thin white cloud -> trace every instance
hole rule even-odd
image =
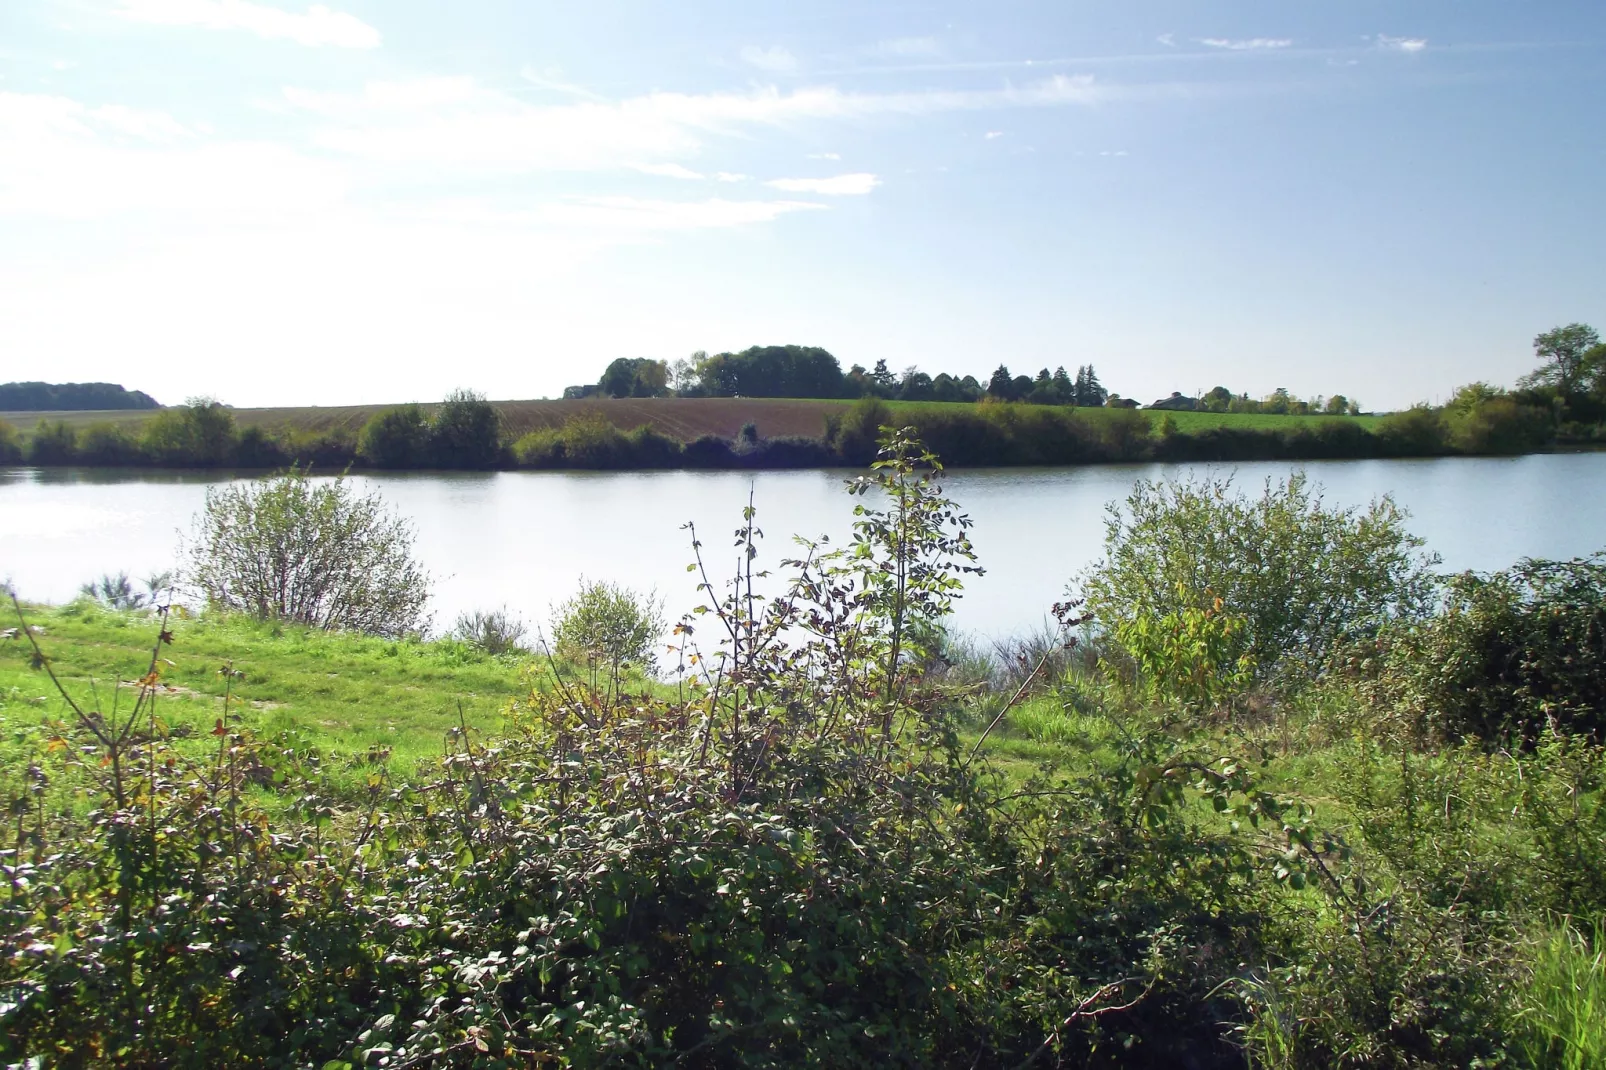
[[[717,181],[725,183],[740,183],[748,180],[750,176],[742,173],[719,171],[714,176]]]
[[[1158,36],[1155,40],[1160,44],[1167,47],[1175,47],[1175,35],[1172,33],[1166,33]]]
[[[594,100],[604,99],[601,95],[576,84],[563,80],[561,70],[550,68],[545,71],[539,71],[527,65],[520,70],[520,76],[526,81],[541,88],[577,97]]]
[[[994,131],[987,131],[984,135],[984,140],[993,140],[1005,136],[1003,131],[992,130]]]
[[[779,46],[765,48],[753,45],[748,45],[741,49],[740,56],[743,62],[764,71],[775,73],[788,73],[796,70],[799,64],[795,56],[786,48]]]
[[[1269,50],[1287,48],[1293,44],[1292,39],[1280,38],[1261,38],[1239,39],[1207,38],[1200,39],[1199,43],[1209,47],[1234,51]]]
[[[1393,37],[1380,34],[1376,38],[1377,47],[1384,49],[1409,53],[1417,53],[1425,50],[1428,45],[1427,39],[1417,38]]]
[[[309,158],[284,147],[255,142],[213,142],[167,114],[113,105],[94,107],[63,97],[38,94],[0,93],[0,158],[8,162],[0,171],[0,215],[89,220],[124,215],[150,222],[237,220],[250,223],[300,218],[342,200],[348,185],[342,166]]]
[[[788,192],[835,196],[866,195],[882,183],[877,176],[870,173],[852,173],[826,178],[787,178],[771,180],[764,184],[773,188]]]
[[[645,174],[663,177],[685,180],[703,180],[705,176],[680,164],[672,163],[636,165],[635,169]]]
[[[841,159],[840,154],[835,152],[825,152],[821,153],[812,153],[807,155],[807,159],[837,161]]]
[[[218,30],[243,30],[265,38],[288,40],[311,47],[327,46],[366,49],[378,47],[381,40],[378,30],[352,15],[317,4],[300,13],[243,0],[122,0],[114,13],[132,21],[171,26],[187,26]]]
[[[880,41],[870,51],[876,55],[899,58],[932,58],[941,56],[943,52],[941,44],[934,36],[911,36]]]
[[[770,222],[787,215],[827,209],[825,205],[807,201],[785,200],[742,201],[716,198],[693,201],[680,201],[622,196],[573,196],[528,209],[503,209],[475,199],[458,199],[433,206],[418,218],[461,225],[492,226],[573,227],[611,231],[649,231],[719,229]]]
[[[286,89],[285,102],[322,120],[311,136],[319,147],[380,164],[432,166],[451,171],[601,170],[632,167],[642,159],[672,160],[694,155],[710,137],[742,135],[747,128],[810,121],[851,120],[880,115],[918,116],[955,111],[1064,106],[1097,102],[1103,95],[1091,77],[1058,75],[1026,86],[983,90],[853,93],[830,87],[803,88],[785,94],[771,86],[744,93],[655,93],[613,102],[580,101],[537,105],[482,86],[468,78],[435,78],[396,83],[371,83],[358,93],[334,93]]]

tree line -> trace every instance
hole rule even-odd
[[[0,410],[13,412],[119,410],[155,409],[160,407],[155,399],[141,391],[129,391],[119,384],[99,383],[75,383],[55,384],[40,382],[12,382],[0,384]]]
[[[609,364],[597,383],[565,388],[564,398],[746,397],[765,398],[852,399],[871,397],[889,401],[978,402],[986,399],[1034,404],[1085,407],[1140,407],[1136,399],[1124,398],[1105,387],[1091,362],[1069,373],[1065,367],[1042,368],[1034,375],[1016,374],[1002,362],[984,382],[971,375],[930,374],[913,365],[895,374],[883,358],[870,369],[856,363],[844,371],[835,355],[818,346],[754,346],[740,352],[709,355],[704,350],[672,362],[650,358],[618,358]],[[1148,407],[1160,409],[1192,409],[1214,412],[1296,414],[1357,414],[1359,405],[1343,394],[1306,400],[1295,398],[1283,387],[1258,400],[1219,385],[1199,398],[1184,398],[1179,392]]]

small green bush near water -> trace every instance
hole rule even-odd
[[[1564,562],[1526,560],[1510,569],[1484,575],[1467,572],[1448,581],[1444,611],[1414,627],[1393,629],[1380,646],[1383,670],[1378,686],[1389,701],[1412,708],[1430,732],[1453,739],[1474,738],[1493,744],[1532,743],[1548,731],[1606,741],[1606,553]]]
[[[1208,476],[1189,481],[1139,482],[1124,504],[1109,506],[1104,557],[1081,578],[1089,609],[1100,627],[1130,648],[1154,680],[1202,688],[1196,698],[1213,704],[1240,671],[1243,685],[1269,683],[1279,677],[1309,677],[1323,669],[1341,648],[1394,620],[1419,618],[1429,611],[1435,590],[1433,558],[1420,553],[1421,542],[1404,529],[1404,515],[1387,496],[1362,509],[1329,507],[1300,472],[1281,483],[1268,482],[1258,497],[1243,496],[1227,478]]]
[[[341,476],[330,482],[313,482],[305,471],[294,469],[253,484],[231,484],[207,489],[205,506],[193,537],[185,579],[214,608],[272,620],[393,637],[426,630],[429,577],[412,556],[413,532],[406,522],[389,513],[377,495],[359,496]]]

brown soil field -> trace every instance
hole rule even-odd
[[[511,439],[536,429],[561,425],[578,416],[596,412],[625,431],[646,424],[672,437],[686,441],[708,433],[730,438],[750,421],[765,438],[794,435],[816,438],[822,435],[825,413],[847,406],[843,401],[782,399],[710,398],[696,399],[666,398],[658,399],[616,399],[496,401]],[[233,409],[238,425],[276,429],[288,426],[300,431],[343,430],[355,435],[370,416],[390,405]],[[111,410],[54,412],[0,412],[0,419],[26,431],[42,420],[62,420],[77,429],[98,422],[133,428],[152,416],[155,410]],[[424,404],[427,412],[437,406]]]
[[[750,421],[762,437],[800,436],[814,438],[822,436],[826,414],[846,408],[851,402],[835,400],[727,398],[662,398],[658,399],[610,399],[495,401],[511,441],[535,429],[559,426],[579,416],[597,413],[625,431],[645,424],[675,439],[686,441],[709,434],[732,438]],[[393,406],[387,405],[233,409],[238,424],[276,430],[287,427],[304,432],[346,431],[353,437],[373,414]],[[1194,432],[1212,427],[1268,429],[1335,420],[1350,420],[1374,428],[1377,417],[1318,417],[1285,415],[1176,412],[1170,414],[1182,432]],[[156,409],[52,412],[0,412],[0,419],[21,430],[31,430],[40,420],[62,420],[76,428],[107,422],[131,428],[150,418]],[[915,417],[924,412],[975,409],[964,403],[893,402],[893,411]],[[1080,419],[1106,419],[1114,410],[1077,409]],[[1145,411],[1151,421],[1157,421],[1166,414]],[[424,409],[431,412],[438,406],[426,403]]]

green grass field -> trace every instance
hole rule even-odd
[[[730,438],[751,421],[765,438],[785,436],[820,437],[827,414],[845,409],[850,402],[831,400],[722,398],[667,398],[659,399],[590,399],[575,401],[496,401],[510,439],[538,429],[557,427],[578,416],[595,413],[626,430],[645,424],[682,442],[709,434]],[[368,418],[388,405],[237,409],[233,412],[239,425],[313,432],[342,431],[354,436]],[[1378,417],[1332,417],[1176,412],[1170,414],[1183,433],[1215,427],[1271,429],[1347,419],[1371,428]],[[42,420],[61,420],[76,428],[107,422],[133,429],[153,415],[152,409],[66,412],[0,412],[0,419],[26,431]],[[910,413],[970,411],[975,407],[966,403],[894,402],[890,407],[894,413]],[[1077,409],[1078,417],[1096,421],[1108,418],[1117,410]],[[1166,415],[1162,411],[1140,410],[1157,424]]]
[[[209,753],[227,692],[230,719],[261,738],[319,751],[330,758],[325,771],[336,785],[359,785],[373,753],[385,755],[394,776],[410,777],[420,761],[438,757],[459,717],[482,738],[494,738],[513,704],[552,679],[544,659],[528,655],[490,656],[456,641],[396,641],[267,624],[240,617],[206,619],[175,613],[171,623],[173,641],[160,649],[157,717],[197,756]],[[111,611],[83,601],[65,606],[24,606],[28,621],[59,679],[83,709],[126,710],[137,694],[134,684],[148,670],[157,633],[156,618],[148,613]],[[1013,710],[985,746],[1011,776],[1023,779],[1041,764],[1078,765],[1107,746],[1118,729],[1102,717],[1068,708],[1060,698],[1045,694]],[[41,729],[72,714],[44,672],[30,666],[31,646],[22,635],[0,639],[0,776],[26,767],[28,749],[42,744]],[[7,605],[0,635],[20,626]]]
[[[470,728],[491,735],[500,729],[505,708],[544,678],[529,658],[492,657],[454,641],[401,642],[258,623],[245,618],[198,619],[175,613],[171,626],[173,641],[160,649],[157,715],[190,748],[207,752],[228,691],[231,723],[241,724],[263,739],[279,739],[337,757],[328,770],[336,782],[351,776],[370,752],[389,752],[392,772],[408,776],[420,760],[441,755],[447,732],[464,720]],[[82,602],[60,607],[26,606],[27,618],[56,675],[83,709],[126,710],[137,694],[133,682],[146,674],[157,634],[156,618],[146,613],[113,612]],[[17,769],[19,752],[35,744],[38,727],[71,714],[46,674],[30,665],[31,646],[22,635],[0,639],[0,769]],[[0,634],[19,625],[8,605]]]

